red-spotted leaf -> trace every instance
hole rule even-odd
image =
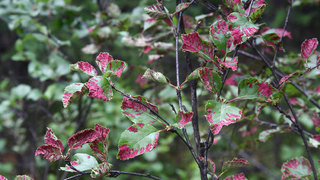
[[[313,39],[308,39],[304,41],[301,45],[301,54],[302,58],[306,61],[310,55],[311,56],[313,54],[318,45],[318,41],[317,38],[311,38]]]
[[[167,18],[167,16],[165,12],[163,12],[161,8],[158,4],[153,4],[155,5],[152,5],[148,7],[144,8],[144,10],[147,14],[153,18],[158,19],[162,19]]]
[[[282,49],[282,43],[283,42],[280,42],[280,38],[280,36],[274,32],[266,32],[262,34],[262,38],[266,44],[268,46],[273,47],[271,48],[276,49],[277,47],[278,43],[280,48],[281,49]],[[281,44],[279,44],[279,43],[281,43]]]
[[[176,6],[176,11],[171,15],[173,16],[178,13],[186,9],[190,6],[191,3],[181,3]]]
[[[122,160],[126,160],[132,158],[133,158],[146,152],[149,152],[156,147],[158,143],[159,132],[160,131],[152,126],[152,125],[140,123],[136,123],[138,124],[134,124],[122,133],[119,142],[118,147],[119,145],[119,151],[117,157],[118,158]]]
[[[0,175],[0,180],[7,180],[7,178],[3,177],[5,176]]]
[[[309,162],[306,158],[302,157],[298,157],[300,158],[294,158],[284,163],[281,168],[282,176],[281,180],[288,179],[300,179],[308,177],[310,177],[312,172],[311,167]]]
[[[238,56],[234,57],[233,59],[229,57],[224,58],[224,60],[219,60],[221,59],[217,58],[218,62],[224,66],[224,67],[232,69],[234,72],[237,68],[238,58]]]
[[[230,161],[226,161],[224,162],[222,167],[222,171],[225,171],[229,169],[232,169],[246,166],[248,163],[248,161],[244,159],[240,158],[234,158],[234,159]]]
[[[235,175],[229,176],[226,178],[224,179],[227,180],[247,180],[247,179],[244,174],[245,173],[239,173],[241,174],[237,174]]]
[[[219,133],[222,127],[236,122],[240,120],[242,115],[242,111],[240,109],[229,104],[225,104],[213,100],[209,100],[207,103],[205,108],[207,113],[205,116],[209,123],[210,124],[212,133],[215,135]]]
[[[202,82],[208,90],[214,93],[218,93],[222,86],[222,82],[221,78],[218,73],[213,70],[215,69],[205,68],[207,67],[199,69],[199,72],[200,78]]]
[[[107,162],[108,156],[108,149],[107,136],[110,130],[108,128],[104,128],[100,125],[99,124],[95,124],[95,129],[97,136],[97,137],[93,142],[89,144],[91,149],[98,154],[95,155],[102,161],[105,162]]]
[[[55,161],[61,158],[64,158],[62,153],[64,148],[62,143],[54,134],[52,130],[53,129],[48,128],[48,129],[45,136],[45,144],[38,147],[35,154],[36,155],[42,154],[41,155],[50,162],[53,161]]]
[[[259,137],[259,141],[264,142],[266,142],[271,136],[273,134],[282,132],[282,129],[281,128],[278,128],[274,129],[270,129],[260,132]]]
[[[151,109],[156,112],[158,112],[158,108],[154,105],[148,102],[145,97],[139,96],[135,97],[133,97],[136,101],[128,99],[127,97],[124,97],[124,99],[122,103],[122,110],[123,114],[129,118],[132,122],[137,123],[151,124],[159,119],[154,115],[154,114],[150,112],[150,108]],[[143,105],[138,102],[141,102],[145,105]]]
[[[77,160],[75,160],[70,162],[73,167],[82,172],[93,169],[94,168],[98,166],[98,162],[97,161],[94,157],[84,153],[77,153],[72,157]],[[66,165],[66,167],[60,167],[60,170],[70,172],[76,172],[70,166]]]
[[[234,11],[239,12],[243,14],[244,14],[245,10],[241,1],[242,0],[225,0],[229,8],[230,8]]]
[[[40,154],[46,159],[50,162],[53,162],[60,159],[60,158],[64,158],[63,157],[61,149],[51,145],[45,145],[47,144],[43,145],[42,145],[37,148],[35,155],[40,155]]]
[[[103,77],[106,78],[112,76],[110,75],[114,75],[118,77],[119,79],[121,76],[122,72],[126,66],[126,63],[123,61],[118,60],[114,60],[114,61],[109,62],[106,67],[105,72]]]
[[[15,178],[15,180],[34,180],[34,179],[27,175],[17,175]]]
[[[102,52],[97,56],[96,61],[96,62],[99,68],[103,74],[105,73],[108,65],[111,61],[114,61],[113,57],[108,53],[106,52]]]
[[[105,101],[109,101],[113,98],[113,94],[112,89],[110,85],[108,80],[105,78],[100,77],[102,76],[98,76],[90,78],[88,82],[87,81],[87,86],[89,91],[88,96],[91,97],[97,98]]]
[[[227,21],[221,20],[217,20],[212,26],[211,24],[210,31],[210,35],[211,39],[216,47],[218,48],[218,50],[224,54],[228,52],[229,51],[227,48],[227,42],[230,37],[229,26]]]
[[[81,148],[83,144],[95,141],[97,139],[99,135],[95,130],[91,129],[85,129],[71,136],[68,140],[68,145],[70,149],[76,149]]]
[[[215,163],[209,158],[207,158],[208,163],[209,161],[210,167],[213,173],[215,173],[216,167]],[[199,157],[200,161],[204,162],[204,157]]]
[[[182,34],[183,45],[182,48],[184,52],[188,51],[189,52],[194,53],[208,61],[212,61],[214,56],[214,52],[213,45],[206,41],[202,40],[197,32],[193,32],[195,33],[186,34]]]
[[[102,162],[104,163],[101,163],[97,166],[91,170],[91,172],[90,176],[93,178],[97,178],[101,176],[107,176],[111,175],[109,173],[111,169],[112,165],[106,162]]]
[[[67,108],[71,103],[79,98],[88,92],[88,90],[84,83],[74,83],[72,84],[71,84],[64,89],[64,93],[62,101],[63,103],[64,108]]]
[[[186,113],[182,111],[179,111],[179,112],[176,118],[177,123],[177,127],[179,128],[183,128],[189,121],[190,123],[193,116],[193,112],[188,112]]]
[[[170,83],[169,79],[161,73],[150,69],[147,69],[143,76],[141,77],[143,78],[157,82],[162,84],[166,84]]]
[[[63,151],[64,147],[61,141],[61,140],[58,139],[53,132],[52,129],[48,128],[48,129],[45,136],[45,144],[53,146],[58,148],[61,149],[61,153]]]
[[[268,102],[277,102],[279,99],[279,95],[280,95],[277,89],[273,88],[272,86],[265,82],[261,82],[258,80],[254,78],[246,78],[248,79],[243,79],[240,83],[238,87],[239,87],[239,94],[237,98],[236,99],[244,100],[249,99],[257,99],[261,101]]]
[[[311,120],[312,120],[315,127],[316,127],[320,126],[320,117],[317,113],[317,112],[314,111],[311,116]]]
[[[91,76],[97,76],[97,72],[95,68],[90,64],[87,62],[80,61],[75,64],[70,65],[70,68],[71,70],[83,72]]]
[[[149,18],[144,21],[143,31],[145,31],[157,24],[158,20],[157,22],[157,19],[151,18]]]
[[[231,13],[227,18],[230,25],[231,23],[232,28],[231,37],[228,39],[227,46],[231,50],[233,50],[236,46],[245,42],[251,37],[258,31],[258,26],[257,26],[249,20],[248,21],[247,17],[239,13],[235,12],[233,13]]]

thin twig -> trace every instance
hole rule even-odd
[[[293,1],[289,0],[289,8],[287,12],[287,14],[283,28],[283,29],[280,39],[279,43],[276,46],[276,48],[272,63],[272,67],[276,66],[275,65],[275,63],[277,56],[280,46],[281,42],[282,44],[284,34],[287,28],[288,23],[290,14],[291,12],[292,6],[292,2]]]

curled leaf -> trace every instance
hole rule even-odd
[[[218,73],[213,70],[215,69],[205,68],[207,67],[199,69],[199,72],[200,78],[202,82],[208,90],[214,93],[218,93],[222,86],[222,82],[221,78]]]
[[[107,66],[110,62],[114,60],[112,56],[108,53],[106,52],[103,52],[99,53],[99,54],[96,59],[96,62],[99,68],[103,74],[106,72]]]
[[[184,124],[187,124],[189,121],[190,123],[193,116],[193,112],[189,112],[185,113],[183,111],[179,111],[179,112],[176,118],[177,121],[179,126],[177,127],[182,128],[186,125]]]
[[[87,87],[82,83],[75,83],[71,84],[64,89],[64,93],[62,101],[63,103],[64,108],[67,108],[72,102],[76,100],[82,96],[87,93]]]
[[[75,64],[70,65],[70,69],[76,71],[78,71],[86,73],[86,74],[91,76],[95,76],[97,75],[97,71],[96,70],[92,65],[87,62],[80,61]]]
[[[106,101],[110,101],[113,97],[113,93],[110,85],[108,80],[105,78],[100,77],[102,76],[98,76],[90,78],[88,82],[87,81],[87,86],[89,91],[88,96],[91,97],[97,98]]]
[[[159,83],[166,84],[170,83],[168,78],[161,73],[150,69],[147,69],[143,76],[141,77],[143,78],[154,81]]]

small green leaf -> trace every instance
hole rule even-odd
[[[77,153],[73,156],[76,160],[71,162],[72,166],[76,168],[77,170],[81,171],[85,171],[90,170],[98,166],[98,164],[97,160],[93,156],[83,153]],[[76,172],[67,165],[66,167],[60,167],[60,171],[61,170],[69,172]]]
[[[150,69],[147,69],[143,76],[141,77],[143,78],[157,82],[162,84],[166,84],[170,83],[169,79],[161,73]]]

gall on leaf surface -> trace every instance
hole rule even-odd
[[[207,114],[205,116],[208,121],[210,125],[211,130],[214,135],[218,134],[222,128],[222,127],[236,122],[240,120],[242,115],[242,111],[240,109],[229,104],[226,104],[212,100],[209,100],[206,105],[205,107]]]
[[[247,179],[244,174],[245,173],[239,173],[241,174],[237,174],[235,175],[229,176],[226,178],[224,179],[227,180],[247,180]]]
[[[147,152],[149,152],[154,149],[157,145],[158,144],[159,130],[152,126],[152,125],[141,123],[136,123],[131,126],[121,134],[120,139],[118,144],[119,148],[117,158],[124,160],[130,159]]]
[[[311,176],[312,170],[309,162],[306,158],[302,157],[297,157],[299,158],[294,158],[284,163],[283,164],[281,168],[282,176],[281,180],[290,179],[300,179]]]
[[[73,102],[78,99],[82,96],[88,92],[88,90],[84,83],[75,83],[68,85],[64,90],[64,94],[62,100],[64,108],[66,108]]]
[[[102,162],[104,163],[101,163],[97,166],[91,170],[91,175],[90,173],[91,178],[97,178],[101,176],[109,176],[109,173],[111,169],[112,165],[106,162]]]
[[[89,91],[88,96],[91,97],[100,99],[104,101],[109,101],[113,98],[113,94],[111,86],[108,80],[109,79],[104,78],[100,76],[98,76],[90,78],[86,85]]]
[[[62,143],[54,134],[52,130],[53,129],[48,128],[48,129],[45,136],[45,144],[38,147],[36,151],[35,155],[41,155],[50,162],[58,160],[61,158],[63,158],[63,154],[62,153],[64,148]]]
[[[118,60],[114,60],[108,63],[107,64],[104,70],[105,70],[105,72],[103,76],[104,78],[111,77],[109,76],[114,75],[118,77],[119,78],[120,78],[122,73],[126,66],[126,63],[124,61]]]
[[[89,170],[90,170],[98,166],[98,164],[97,160],[93,156],[83,153],[77,153],[72,157],[77,160],[75,160],[70,162],[72,166],[78,170],[83,172]],[[67,165],[64,167],[60,167],[60,170],[70,172],[76,172],[75,170],[71,169],[71,167]]]
[[[223,60],[221,60],[218,58],[217,57],[217,61],[225,67],[228,68],[232,69],[232,71],[235,71],[237,68],[238,60],[238,56],[237,56],[233,58],[227,57]]]
[[[155,70],[147,69],[143,76],[142,77],[142,78],[153,81],[163,84],[170,84],[170,82],[168,78],[166,76],[159,72],[153,71]]]
[[[157,4],[156,4],[149,6],[145,8],[144,9],[145,12],[151,17],[155,19],[163,19],[167,18],[167,17],[166,13],[162,11],[161,7]]]
[[[97,72],[95,68],[89,63],[87,62],[80,61],[75,64],[70,65],[70,70],[82,72],[90,76],[97,76]]]
[[[230,161],[226,161],[224,162],[222,167],[222,171],[225,171],[229,169],[232,169],[246,166],[248,163],[248,161],[244,159],[240,158],[234,158],[234,159]]]
[[[241,100],[256,99],[263,102],[270,102],[274,103],[278,101],[279,100],[279,96],[280,94],[277,89],[274,88],[269,84],[265,82],[260,82],[258,79],[254,78],[247,78],[245,79],[244,79],[239,83],[238,90],[239,91],[238,96],[236,99]]]
[[[203,68],[199,69],[199,74],[201,81],[207,89],[215,94],[221,89],[222,85],[222,81],[220,76],[219,75],[214,69],[208,68],[204,67],[206,68]]]
[[[318,45],[318,41],[317,38],[313,38],[311,39],[306,39],[301,45],[301,55],[303,59],[304,60],[306,61],[310,55],[311,56],[313,54]]]
[[[183,128],[187,123],[191,122],[193,116],[193,112],[188,112],[186,113],[182,111],[179,111],[178,115],[176,117],[177,125],[175,125],[179,128]]]
[[[193,32],[195,33],[186,34],[182,34],[182,38],[183,42],[182,49],[185,53],[187,51],[193,53],[194,53],[199,56],[208,61],[213,61],[214,56],[214,52],[213,45],[210,43],[206,41],[202,40],[197,32]]]
[[[158,119],[153,113],[152,114],[148,108],[152,109],[153,111],[158,112],[158,107],[148,102],[145,97],[140,96],[137,96],[132,98],[137,100],[141,102],[147,106],[145,106],[133,100],[131,100],[126,97],[124,97],[122,104],[122,113],[129,118],[132,122],[137,123],[151,124],[158,120]]]
[[[92,129],[86,129],[72,135],[68,140],[68,145],[70,149],[77,149],[81,148],[83,144],[87,143],[92,142],[97,139],[99,134],[94,130]]]

